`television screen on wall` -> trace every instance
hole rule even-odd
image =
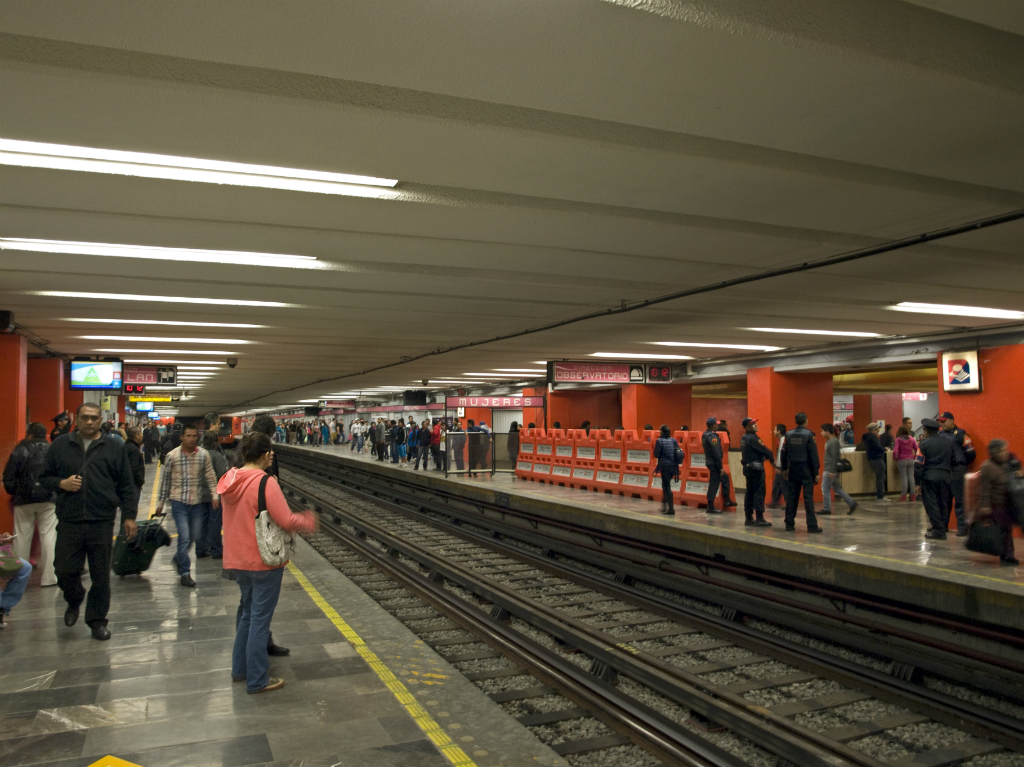
[[[122,361],[115,361],[71,360],[70,368],[69,388],[79,390],[121,389],[122,385]]]
[[[154,403],[150,401],[144,402],[138,402],[134,403],[136,412],[146,412],[154,410]]]

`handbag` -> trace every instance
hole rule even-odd
[[[270,475],[266,475],[260,480],[257,503],[257,512],[255,518],[255,532],[257,544],[262,562],[271,567],[278,567],[287,563],[294,554],[295,545],[293,534],[285,531],[273,520],[267,508],[265,489]]]
[[[843,473],[848,472],[852,470],[852,464],[848,459],[844,458],[838,458],[836,465],[836,473]]]
[[[21,569],[22,565],[20,558],[13,553],[11,543],[0,545],[0,576],[9,576],[15,574]]]
[[[990,521],[978,521],[970,524],[965,546],[968,550],[1000,557],[1003,553],[1004,533],[1002,528]]]

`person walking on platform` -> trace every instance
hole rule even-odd
[[[269,676],[268,645],[270,641],[270,625],[280,594],[284,565],[273,566],[265,564],[260,554],[253,521],[260,510],[258,501],[261,482],[264,486],[266,510],[277,525],[289,532],[315,532],[318,523],[312,512],[297,514],[292,512],[276,478],[268,476],[267,471],[272,465],[274,457],[271,439],[261,432],[253,431],[243,437],[241,448],[243,467],[230,469],[220,480],[215,491],[224,497],[224,568],[233,575],[240,588],[240,600],[232,658],[232,680],[239,682],[245,681],[247,693],[259,693],[279,689],[284,686],[284,680]]]
[[[702,445],[706,467],[709,472],[709,481],[706,499],[706,514],[721,513],[728,505],[728,498],[723,503],[723,510],[715,509],[715,504],[722,478],[723,454],[720,438],[715,428],[717,424],[716,418],[710,417],[705,420],[707,428],[702,435]]]
[[[122,440],[113,434],[100,434],[102,412],[96,403],[83,403],[76,412],[76,431],[60,436],[49,448],[40,482],[44,488],[56,494],[57,534],[54,563],[58,582],[68,606],[64,616],[65,626],[73,626],[78,620],[81,602],[86,599],[86,621],[95,640],[108,640],[111,635],[106,623],[110,600],[110,578],[112,545],[116,512],[119,506],[126,539],[133,540],[136,534],[137,496]],[[87,559],[91,583],[87,598],[79,576]]]
[[[852,514],[856,509],[858,504],[842,487],[839,482],[838,462],[840,458],[840,444],[834,424],[822,424],[821,431],[825,444],[822,477],[823,506],[821,514],[830,515],[833,489],[848,505],[848,514]]]
[[[900,425],[893,449],[893,454],[897,467],[901,492],[900,501],[915,502],[914,464],[917,448],[917,442],[906,425]]]
[[[3,472],[4,489],[12,496],[14,523],[13,550],[15,557],[28,561],[34,532],[38,525],[40,541],[40,552],[41,586],[48,587],[58,584],[54,568],[54,557],[57,523],[53,491],[46,488],[40,482],[45,464],[46,455],[50,445],[44,423],[29,423],[25,439],[16,445],[9,458]]]
[[[143,440],[144,462],[148,464],[152,463],[153,458],[159,453],[160,437],[159,429],[154,424],[150,424],[143,430]]]
[[[802,492],[804,501],[807,529],[809,533],[820,533],[824,531],[819,525],[815,514],[813,493],[819,470],[819,460],[813,433],[806,427],[807,415],[800,411],[795,417],[796,427],[787,433],[782,455],[782,467],[786,475],[788,486],[785,520],[785,530],[790,531],[795,530],[795,521],[798,503]]]
[[[745,526],[767,527],[772,525],[764,518],[766,488],[764,462],[773,459],[772,451],[762,442],[758,433],[758,419],[747,417],[741,422],[745,432],[741,440],[741,459],[746,486],[744,500]]]
[[[952,440],[938,435],[940,426],[937,420],[927,419],[921,420],[925,435],[919,444],[915,462],[921,474],[920,484],[922,499],[930,526],[924,537],[932,539],[946,539],[950,509],[953,444]]]
[[[653,453],[656,463],[655,474],[661,474],[663,496],[661,513],[667,515],[674,515],[672,488],[672,481],[679,476],[679,468],[685,458],[685,454],[677,442],[671,435],[671,429],[666,425],[661,425],[660,430],[660,435],[655,444]]]
[[[977,509],[971,522],[973,524],[989,519],[1002,530],[1003,547],[999,557],[1002,565],[1017,566],[1019,562],[1015,557],[1012,526],[1015,520],[1014,508],[1010,500],[1009,485],[1012,476],[1020,476],[1021,462],[1011,458],[1007,441],[1000,439],[992,439],[988,445],[989,458],[980,468]]]
[[[865,447],[866,459],[875,476],[875,498],[879,501],[885,501],[886,467],[886,454],[879,438],[879,426],[877,422],[872,422],[867,425],[867,430],[862,438],[862,443]]]
[[[145,482],[145,464],[141,446],[143,439],[142,430],[138,427],[133,426],[128,428],[126,432],[128,438],[125,443],[125,452],[132,474],[133,480],[136,490],[137,503],[141,496],[142,488]]]
[[[781,456],[787,430],[785,424],[776,424],[776,429],[775,429],[777,444],[774,461],[774,473],[770,507],[774,508],[779,506],[781,501],[784,508],[785,505],[785,492],[786,484],[782,471]]]
[[[181,445],[172,450],[165,458],[164,474],[160,486],[155,514],[161,516],[165,505],[169,500],[178,536],[177,551],[174,559],[182,586],[195,587],[195,582],[190,573],[191,567],[189,551],[193,542],[199,543],[203,537],[203,519],[202,484],[207,486],[215,508],[219,508],[220,502],[216,489],[217,479],[209,453],[198,445],[198,429],[192,425],[183,429]]]
[[[956,425],[953,414],[947,411],[942,414],[937,420],[941,426],[940,435],[952,441],[953,445],[952,452],[951,483],[952,504],[954,509],[957,521],[957,536],[962,537],[968,534],[968,524],[965,509],[964,487],[967,468],[975,460],[975,449],[971,440],[965,431]]]

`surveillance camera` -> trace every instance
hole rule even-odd
[[[426,386],[428,385],[428,379],[421,379],[421,385],[425,387]]]
[[[227,361],[227,365],[231,368],[235,368],[236,367],[238,363],[238,359],[236,358],[227,358],[226,363]]]

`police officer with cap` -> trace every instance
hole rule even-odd
[[[819,526],[815,514],[813,492],[820,466],[813,432],[806,427],[807,417],[805,413],[800,412],[795,415],[796,428],[787,433],[781,456],[782,469],[787,474],[788,490],[785,520],[785,530],[794,531],[797,507],[802,489],[806,514],[807,530],[811,533],[820,533],[824,530]]]
[[[741,457],[746,486],[744,500],[745,526],[771,527],[771,523],[764,519],[766,483],[765,478],[764,461],[773,459],[773,453],[761,440],[758,434],[758,419],[747,417],[741,422],[745,432],[741,440]]]
[[[935,419],[926,418],[921,422],[925,430],[925,435],[918,447],[916,466],[921,472],[921,495],[931,528],[925,533],[925,538],[942,540],[946,538],[952,493],[951,486],[954,455],[954,440],[939,434],[940,424]]]
[[[968,524],[964,500],[965,478],[968,466],[975,459],[975,450],[972,441],[965,431],[955,424],[954,415],[947,411],[935,420],[940,424],[939,436],[949,439],[952,443],[951,476],[950,486],[951,492],[951,502],[954,506],[957,522],[957,536],[962,537],[968,535]]]
[[[702,435],[702,447],[705,458],[705,463],[710,475],[707,493],[707,503],[706,512],[710,514],[722,513],[722,510],[716,509],[714,505],[719,489],[722,478],[723,454],[721,440],[718,433],[715,429],[718,420],[714,417],[710,417],[705,420],[707,428]],[[726,504],[723,503],[723,511]]]

